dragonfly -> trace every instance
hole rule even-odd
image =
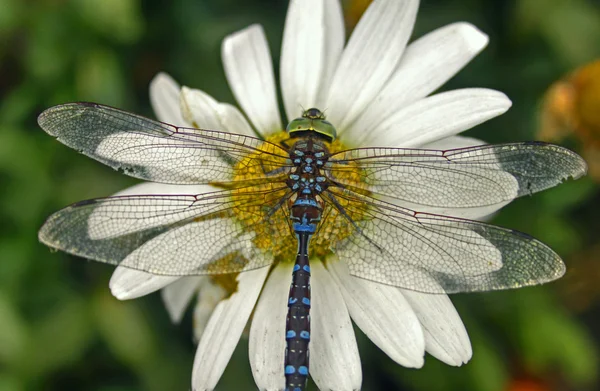
[[[96,103],[69,103],[47,109],[38,117],[39,126],[62,143],[123,173],[143,180],[180,185],[211,184],[216,190],[202,194],[113,196],[77,202],[49,216],[38,235],[46,246],[96,261],[168,276],[214,275],[243,272],[295,259],[286,317],[285,390],[305,391],[309,372],[310,310],[310,260],[335,254],[353,276],[393,286],[433,294],[501,290],[539,284],[561,277],[566,269],[560,257],[545,244],[524,233],[464,218],[442,215],[445,210],[469,216],[461,212],[495,210],[518,197],[532,194],[585,174],[587,165],[577,154],[565,148],[541,142],[525,142],[441,150],[406,148],[345,148],[338,140],[335,127],[319,109],[311,108],[289,123],[282,137],[266,139],[213,130],[179,127]],[[223,219],[235,219],[236,224],[223,226]]]

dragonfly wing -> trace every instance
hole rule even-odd
[[[559,256],[543,243],[523,233],[474,221],[416,212],[383,202],[340,192],[333,197],[355,197],[354,201],[347,203],[346,210],[348,214],[362,214],[363,220],[354,222],[355,233],[339,243],[335,250],[339,257],[346,262],[351,273],[355,276],[407,289],[428,293],[449,293],[499,290],[539,284],[557,279],[564,274],[565,267]]]
[[[47,132],[66,145],[115,169],[121,170],[133,177],[156,182],[179,184],[194,184],[232,181],[232,167],[246,159],[245,169],[252,170],[263,169],[267,167],[271,170],[286,165],[287,153],[281,147],[256,138],[224,132],[178,127],[153,120],[110,107],[92,103],[71,103],[53,107],[43,112],[38,119],[39,125]],[[248,159],[249,154],[255,154],[252,159]]]
[[[585,174],[587,168],[583,159],[570,150],[555,145],[537,142],[489,145],[442,151],[414,149],[380,148],[355,149],[332,155],[328,170],[331,178],[350,190],[373,193],[401,202],[403,206],[413,209],[439,213],[447,212],[447,209],[466,209],[473,208],[481,210],[480,216],[493,212],[515,198],[534,193],[555,186],[570,177],[578,178]],[[360,171],[360,181],[349,179],[356,177],[344,174],[351,170]]]
[[[253,245],[257,230],[234,223],[232,219],[235,207],[247,208],[259,203],[263,205],[266,193],[256,194],[248,192],[246,197],[238,196],[234,204],[227,191],[195,195],[142,195],[101,198],[76,203],[53,214],[46,222],[39,232],[40,241],[49,246],[82,257],[110,264],[119,265],[156,274],[178,276],[227,273],[243,271],[269,265],[273,260],[267,252],[259,250]],[[266,232],[270,226],[266,221],[260,220],[255,224],[260,226],[262,233],[276,236],[290,234],[283,232]]]

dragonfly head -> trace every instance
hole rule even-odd
[[[324,114],[318,109],[314,108],[311,108],[303,112],[302,116],[291,121],[288,125],[286,130],[291,137],[298,137],[309,134],[316,135],[330,142],[334,140],[337,135],[335,127],[329,122],[325,118]]]

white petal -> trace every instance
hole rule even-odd
[[[472,355],[472,350],[468,335],[461,319],[448,296],[441,294],[437,295],[425,294],[418,292],[406,290],[401,290],[417,315],[422,326],[425,337],[425,346],[428,353],[449,365],[459,366],[468,361]]]
[[[250,244],[252,232],[245,235],[239,233],[240,228],[230,218],[216,218],[191,222],[177,228],[171,229],[149,240],[129,254],[121,261],[121,265],[135,269],[149,271],[156,274],[181,276],[205,273],[209,269],[211,264],[232,252],[238,251],[242,252]],[[255,262],[261,262],[256,258],[247,264],[237,265],[231,270],[219,270],[219,272],[236,272],[240,271],[237,267],[245,267],[249,269],[268,264],[267,260],[263,259],[260,265]]]
[[[393,199],[389,197],[381,197],[384,201],[392,203],[401,207],[420,212],[461,218],[475,220],[481,220],[491,214],[495,213],[511,202],[513,200],[509,200],[495,204],[476,207],[455,208],[445,207],[434,207],[410,202],[402,200]]]
[[[180,87],[174,79],[165,73],[160,72],[154,77],[150,84],[150,101],[154,112],[158,120],[177,126],[189,126],[189,123],[184,120],[180,110],[179,101]]]
[[[437,89],[461,69],[487,45],[488,37],[470,24],[461,22],[442,27],[428,34],[409,45],[393,75],[369,106],[351,127],[347,136],[351,139],[355,135],[375,126],[391,115],[409,104],[425,97]]]
[[[357,390],[361,389],[362,374],[357,344],[348,312],[342,296],[336,283],[320,262],[315,262],[311,267],[312,276],[311,281],[311,340],[309,344],[310,354],[310,374],[320,390],[327,390],[346,391]]]
[[[382,234],[368,238],[360,235],[353,235],[352,240],[337,248],[336,252],[340,260],[345,261],[351,274],[355,276],[390,285],[409,288],[429,293],[443,293],[456,290],[457,284],[463,284],[463,292],[466,285],[475,288],[493,272],[502,268],[502,253],[489,241],[467,226],[461,226],[450,221],[438,219],[434,216],[418,215],[412,218],[404,211],[396,211],[391,208],[376,222]],[[443,288],[436,284],[430,283],[431,277],[430,272],[439,272],[437,279],[444,282]],[[366,233],[370,229],[368,225],[362,225]],[[376,260],[368,254],[377,254]]]
[[[225,103],[221,103],[218,108],[221,122],[222,126],[222,130],[234,133],[243,135],[256,137],[256,134],[246,119],[243,115],[235,106]]]
[[[363,129],[362,138],[354,142],[366,144],[392,145],[406,147],[413,147],[423,145],[439,139],[448,137],[459,133],[506,112],[511,105],[511,101],[503,93],[493,90],[477,88],[450,91],[430,96],[416,102],[393,114],[371,129]]]
[[[181,94],[181,109],[187,121],[202,129],[227,131],[233,133],[251,136],[256,136],[256,134],[241,112],[235,106],[225,103],[221,103],[217,101],[209,95],[200,90],[183,87]]]
[[[117,132],[102,138],[94,151],[87,153],[96,159],[114,168],[123,169],[128,175],[156,182],[187,185],[192,184],[216,182],[230,180],[233,174],[231,163],[225,159],[216,148],[195,148],[190,144],[198,145],[199,139],[204,139],[208,136],[207,132],[194,129],[189,129],[176,135],[170,134],[166,137],[141,130],[131,129],[127,131]],[[258,142],[233,135],[228,135],[229,141],[239,140],[240,143],[250,144]],[[159,130],[176,132],[177,128],[164,128]]]
[[[176,281],[181,277],[167,276],[161,276],[152,274],[137,270],[132,269],[122,266],[117,266],[110,279],[109,286],[112,294],[119,300],[127,300],[137,298],[154,292]]]
[[[166,224],[173,223],[198,212],[191,209],[186,209],[187,205],[195,200],[193,195],[217,190],[210,185],[172,185],[146,182],[131,187],[115,194],[114,196],[152,195],[159,194],[170,195],[190,195],[189,200],[160,200],[161,207],[164,213],[153,213],[147,209],[148,205],[134,199],[121,199],[117,208],[108,198],[106,203],[99,202],[97,207],[93,211],[88,220],[88,235],[95,240],[118,237],[130,233]],[[166,204],[170,206],[172,213],[166,213]],[[122,214],[125,209],[128,214]],[[118,224],[113,223],[118,220]]]
[[[267,281],[255,310],[250,331],[249,348],[250,363],[255,381],[260,390],[274,391],[282,389],[285,383],[284,370],[284,356],[286,347],[285,334],[287,309],[287,302],[292,276],[292,263],[280,263],[272,272]]]
[[[198,128],[210,130],[221,130],[221,125],[218,111],[219,103],[212,97],[201,90],[193,89],[184,86],[181,90],[180,99],[181,112],[187,122]]]
[[[409,209],[427,213],[479,220],[486,219],[506,205],[511,202],[511,200],[491,205],[477,207],[461,208],[438,208],[384,197],[384,200]],[[488,144],[481,140],[475,138],[460,136],[452,136],[438,140],[418,147],[425,149],[445,150],[475,146]],[[518,184],[515,179],[514,184],[516,185],[510,190],[507,186],[506,191],[513,191],[514,194],[513,198],[517,198]]]
[[[257,300],[268,272],[268,267],[256,270],[240,273],[237,279],[239,283],[237,291],[228,298],[220,302],[215,309],[211,317],[199,343],[195,357],[192,378],[192,388],[196,391],[206,391],[214,389],[232,355]]]
[[[345,33],[343,11],[339,0],[324,0],[325,6],[325,29],[326,27],[325,38],[324,67],[319,90],[317,96],[317,102],[316,107],[320,107],[326,109],[325,101],[328,95],[329,89],[333,79],[333,75],[338,66],[343,51],[345,40]]]
[[[288,121],[300,116],[304,109],[316,106],[316,99],[324,64],[323,58],[325,42],[324,37],[325,32],[324,5],[323,0],[292,0],[289,4],[285,25],[281,53],[281,61],[280,74],[282,94]]]
[[[326,103],[328,118],[338,129],[344,129],[353,121],[379,92],[394,70],[405,48],[406,43],[412,31],[418,7],[418,0],[378,0],[371,4],[357,25],[343,53],[338,67],[335,73]]]
[[[352,319],[370,339],[392,359],[404,367],[421,368],[424,362],[425,343],[420,323],[410,305],[399,290],[391,286],[376,283],[350,276],[346,265],[342,262],[331,259],[327,266],[341,290]]]
[[[476,138],[460,136],[451,136],[446,138],[440,139],[426,144],[418,147],[425,149],[445,150],[461,148],[465,148],[474,146],[487,145],[486,142]]]
[[[143,182],[127,188],[112,195],[113,196],[143,195],[158,194],[172,195],[181,194],[193,194],[191,195],[217,190],[214,187],[206,185],[179,185],[167,184],[152,182]]]
[[[204,284],[201,285],[198,293],[198,297],[193,316],[193,323],[194,337],[196,341],[200,341],[201,338],[216,307],[227,295],[227,291],[220,285],[214,282],[209,278],[207,278]]]
[[[254,25],[226,37],[222,46],[222,57],[227,80],[238,102],[258,131],[264,134],[268,134],[282,129],[281,121],[277,103],[276,91],[271,56],[263,29],[260,25]]]
[[[337,64],[343,48],[344,32],[341,8],[339,0],[295,0],[290,2],[286,19],[282,47],[280,75],[283,99],[288,121],[300,116],[303,110],[312,107],[319,107],[330,82],[331,76]]]
[[[161,292],[162,299],[173,323],[179,323],[184,315],[186,309],[194,295],[206,281],[208,277],[200,276],[202,277],[184,277],[173,283],[166,286]]]
[[[461,208],[439,207],[435,207],[399,200],[392,199],[388,197],[381,197],[384,201],[392,203],[401,207],[422,213],[434,214],[461,218],[473,220],[486,221],[485,218],[491,214],[495,213],[511,202],[511,200],[491,205],[476,207]]]

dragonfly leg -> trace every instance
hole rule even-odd
[[[370,238],[364,234],[363,230],[358,225],[350,216],[334,195],[330,193],[324,194],[332,203],[336,208],[340,214],[350,222],[355,228],[357,233],[364,237],[366,240],[380,251],[385,253],[385,249],[384,249]]]

